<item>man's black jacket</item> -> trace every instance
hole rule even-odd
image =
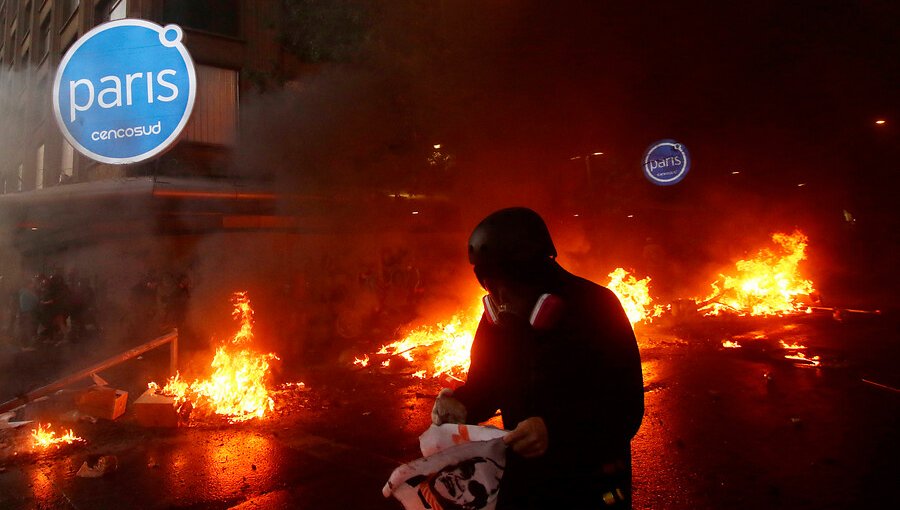
[[[488,420],[498,408],[502,412],[504,427],[511,430],[521,421],[534,416],[543,417],[548,430],[549,446],[546,454],[537,460],[524,462],[526,469],[561,475],[595,469],[605,463],[628,458],[631,440],[641,424],[644,409],[642,373],[639,352],[631,325],[617,297],[608,289],[573,275],[558,266],[544,291],[560,297],[563,307],[558,321],[548,330],[536,331],[524,320],[494,325],[483,318],[476,333],[471,352],[471,364],[466,384],[456,390],[454,396],[467,407],[469,424]]]

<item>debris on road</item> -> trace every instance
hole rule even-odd
[[[95,455],[90,457],[82,465],[75,476],[86,478],[99,478],[104,476],[117,470],[118,464],[118,460],[116,456],[112,455]]]

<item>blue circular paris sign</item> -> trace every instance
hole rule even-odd
[[[104,163],[125,164],[143,161],[163,152],[175,141],[190,117],[196,96],[196,76],[193,62],[182,42],[182,30],[176,25],[160,26],[141,19],[123,19],[99,25],[77,41],[63,57],[53,84],[53,104],[55,117],[64,135],[71,144],[87,157]]]
[[[649,147],[645,153],[643,160],[643,167],[644,173],[648,180],[655,184],[664,186],[676,184],[682,180],[688,172],[690,167],[690,154],[684,145],[669,139],[665,139],[656,142]]]

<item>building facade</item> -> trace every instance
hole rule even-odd
[[[221,177],[229,174],[229,156],[239,130],[241,92],[265,76],[283,68],[283,55],[278,42],[279,1],[269,0],[0,0],[0,194],[39,190],[67,183],[80,183],[118,177],[164,175]],[[164,25],[172,22],[184,28],[186,45],[196,64],[198,79],[197,100],[192,118],[175,147],[162,157],[148,164],[123,166],[99,164],[81,156],[63,138],[53,118],[51,95],[55,72],[66,51],[84,34],[100,23],[125,17],[146,19]]]

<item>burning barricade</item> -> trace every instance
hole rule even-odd
[[[654,303],[650,293],[649,285],[651,280],[649,276],[639,280],[632,274],[620,267],[608,274],[609,281],[606,285],[619,299],[633,328],[640,322],[650,323],[655,318],[660,317],[668,307]]]
[[[253,334],[253,312],[246,292],[238,292],[233,295],[233,317],[240,323],[240,328],[231,339],[218,347],[210,365],[213,371],[209,377],[188,383],[177,374],[169,379],[162,388],[154,382],[149,383],[147,392],[135,402],[136,414],[142,422],[152,425],[171,425],[175,415],[163,410],[168,406],[182,418],[204,416],[221,416],[231,423],[235,423],[263,417],[275,408],[272,393],[266,384],[270,373],[270,362],[279,358],[273,353],[259,353],[252,348]],[[168,414],[160,417],[163,412]]]
[[[443,377],[459,380],[468,372],[470,351],[476,330],[483,311],[480,296],[472,306],[432,325],[424,325],[412,330],[400,339],[382,346],[373,356],[377,356],[381,367],[388,368],[391,364],[391,359],[400,358],[413,365],[416,369],[412,376],[421,379]],[[362,367],[368,366],[372,360],[365,354],[354,360],[353,364]]]
[[[392,366],[392,360],[399,358],[413,367],[412,377],[422,379],[443,377],[459,381],[463,380],[469,369],[471,348],[476,330],[484,312],[483,303],[480,295],[472,300],[472,305],[452,315],[412,329],[403,338],[384,345],[372,355],[366,354],[355,357],[352,364],[359,367],[379,366],[386,369]],[[605,285],[618,296],[633,327],[639,323],[648,323],[661,315],[669,307],[654,303],[650,293],[650,277],[639,279],[623,268],[618,268],[608,274],[609,282]]]
[[[719,279],[711,284],[712,291],[707,297],[694,299],[699,311],[709,315],[719,315],[725,313],[741,315],[764,316],[793,314],[807,311],[809,304],[803,300],[815,292],[811,281],[802,277],[799,271],[799,263],[807,258],[805,252],[809,240],[802,232],[796,231],[792,234],[776,233],[772,235],[772,240],[777,247],[760,249],[754,258],[736,261],[733,274],[721,274]]]

